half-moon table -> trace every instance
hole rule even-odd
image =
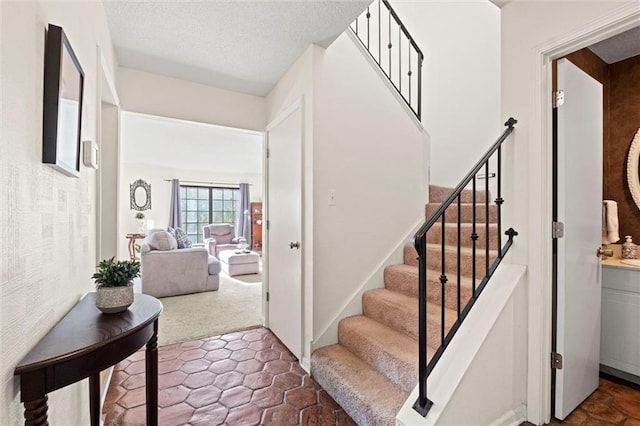
[[[135,294],[133,304],[125,311],[113,314],[104,314],[96,308],[95,299],[96,293],[89,293],[75,305],[23,359],[16,368],[14,374],[20,376],[21,400],[24,404],[25,425],[47,425],[47,394],[51,392],[83,379],[89,377],[90,411],[91,425],[100,425],[100,372],[126,358],[146,344],[146,409],[148,425],[157,425],[158,413],[157,392],[158,368],[157,340],[158,318],[163,308],[161,302],[151,296],[143,294]]]

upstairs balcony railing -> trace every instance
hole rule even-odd
[[[441,357],[512,244],[517,233],[512,227],[506,231],[507,241],[503,243],[501,234],[502,224],[502,215],[501,211],[503,202],[501,185],[502,177],[502,144],[513,131],[517,120],[510,118],[504,125],[508,127],[498,139],[419,230],[414,237],[414,244],[418,254],[419,316],[419,361],[419,396],[413,407],[421,415],[426,416],[432,404],[427,395],[427,378]],[[438,345],[428,344],[427,304],[427,264],[438,265],[441,295],[432,298],[440,301],[431,303],[432,309],[441,310],[434,315],[439,317],[440,327],[437,334],[440,341]],[[471,232],[463,236],[461,229],[462,192],[471,184],[471,211],[472,217]],[[441,257],[428,262],[427,233],[437,222],[441,229],[439,253],[431,251]],[[457,232],[457,251],[447,253],[445,245],[445,230],[447,217],[456,217],[454,228]],[[490,194],[489,177],[495,177],[497,181],[495,204],[495,214],[497,224],[490,223]],[[463,269],[471,274],[471,292],[468,300],[461,300],[461,273]],[[471,251],[465,257],[470,265],[463,265],[461,243],[463,238],[470,238]],[[449,310],[445,308],[446,293],[453,293],[457,306],[455,310]],[[433,356],[428,361],[427,346],[437,347]],[[478,192],[477,183],[478,179],[484,179],[484,189]],[[496,167],[494,174],[489,172],[490,163]],[[497,232],[491,233],[492,227],[497,227]],[[447,289],[454,284],[458,288]],[[483,215],[483,219],[477,220],[479,215]],[[492,241],[492,235],[496,235],[496,240]],[[483,240],[484,244],[479,244],[478,239]]]
[[[414,39],[387,0],[376,0],[352,23],[350,27],[401,97],[420,121],[421,117],[422,64],[424,56]]]

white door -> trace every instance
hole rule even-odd
[[[564,223],[564,237],[558,239],[557,266],[557,322],[556,351],[563,356],[563,367],[556,371],[555,416],[563,420],[598,387],[599,371],[601,312],[601,265],[596,253],[601,244],[602,228],[602,135],[603,111],[602,85],[567,60],[558,60],[558,90],[564,91],[564,104],[558,108],[558,148],[557,152],[558,168],[557,194],[558,198],[558,220]]]
[[[302,218],[301,175],[302,116],[299,103],[286,112],[267,128],[268,157],[267,162],[268,173],[267,216],[268,221],[267,238],[267,270],[269,299],[267,305],[267,316],[268,326],[296,357],[300,359],[302,352],[302,281],[301,266],[302,252],[301,243],[302,229],[301,222]]]

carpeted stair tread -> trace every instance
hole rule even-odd
[[[458,243],[458,224],[454,222],[445,221],[445,244],[457,247]],[[460,240],[461,246],[469,248],[473,246],[473,241],[471,238],[473,231],[473,224],[469,223],[460,223]],[[435,223],[427,234],[427,242],[433,244],[441,244],[442,238],[442,227],[440,223]],[[485,223],[478,223],[475,230],[478,237],[476,244],[476,248],[484,248],[487,231]],[[489,227],[490,249],[496,249],[498,244],[497,234],[498,230],[497,224],[490,224]]]
[[[418,267],[412,265],[399,264],[386,267],[384,271],[384,276],[385,288],[413,297],[418,297]],[[434,304],[440,304],[442,297],[440,278],[440,271],[432,270],[427,270],[427,301]],[[457,309],[457,274],[451,274],[447,276],[448,280],[445,289],[446,307],[453,310]],[[461,301],[462,307],[469,300],[472,294],[472,283],[470,277],[460,276],[460,283]]]
[[[460,208],[460,214],[461,222],[466,223],[473,223],[473,203],[461,203]],[[445,216],[447,222],[457,222],[458,218],[457,204],[455,203],[446,209]],[[484,203],[476,203],[476,223],[484,223],[486,215],[485,204]],[[425,217],[428,219],[439,209],[441,204],[432,202],[425,205]],[[489,218],[491,224],[497,222],[497,206],[494,204],[489,204]]]
[[[440,204],[453,192],[452,188],[441,187],[434,185],[430,185],[429,190],[429,203],[435,203]],[[461,193],[461,201],[464,203],[473,203],[473,193],[472,189],[464,189]],[[477,185],[476,196],[476,203],[485,202],[485,192],[480,190],[479,185]]]
[[[340,321],[338,331],[338,342],[384,375],[406,392],[411,392],[417,382],[418,366],[418,345],[417,341],[382,324],[361,314],[356,316],[348,317]],[[429,358],[434,350],[430,349]]]
[[[363,294],[363,311],[364,315],[414,339],[418,339],[418,299],[416,298],[382,288],[370,290]],[[440,306],[428,303],[427,314],[428,312],[427,325],[428,343],[436,349],[440,343],[440,330],[441,310]],[[456,311],[445,308],[445,329],[449,330],[457,317]]]
[[[311,354],[311,372],[313,377],[351,417],[358,425],[369,425],[373,426],[394,425],[396,415],[409,394],[403,391],[393,382],[341,345],[337,344],[319,348]]]

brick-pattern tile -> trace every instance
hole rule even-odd
[[[268,329],[258,328],[225,335],[159,347],[159,421],[168,426],[185,424],[196,425],[356,425],[353,421],[329,395],[300,367],[295,358]],[[116,366],[103,409],[106,425],[145,425],[145,421],[144,351],[139,351]],[[618,409],[622,412],[633,411],[633,405],[623,404]]]

